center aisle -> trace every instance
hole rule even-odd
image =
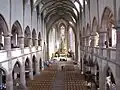
[[[58,71],[56,77],[56,78],[53,84],[53,89],[51,90],[64,90],[64,72],[60,71]]]
[[[72,62],[73,61],[69,61],[65,62],[59,62],[56,64],[54,64],[47,68],[43,71],[42,71],[40,75],[34,78],[34,80],[31,80],[27,82],[28,90],[87,90],[85,84],[85,80],[83,75],[81,75],[79,70],[75,68]],[[63,67],[63,68],[60,67],[64,66]]]

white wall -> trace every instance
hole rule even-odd
[[[12,27],[12,26],[17,19],[21,25],[22,29],[23,27],[23,0],[11,0],[11,29]]]

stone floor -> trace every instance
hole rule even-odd
[[[52,90],[64,90],[64,72],[62,71],[58,71],[56,77],[55,81],[53,82],[53,86]]]
[[[34,80],[31,80],[27,82],[28,90],[87,90],[85,86],[85,83],[84,76],[80,74],[80,72],[77,68],[77,67],[73,65],[72,61],[69,61],[65,62],[59,62],[56,64],[51,65],[48,69],[47,67],[44,71],[42,71],[40,75],[34,78]],[[61,68],[63,65],[63,71]]]

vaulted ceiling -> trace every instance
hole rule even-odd
[[[72,22],[74,24],[77,22],[80,11],[79,12],[78,8],[79,7],[80,10],[81,6],[81,5],[79,0],[36,0],[35,4],[36,6],[41,5],[40,12],[41,15],[43,15],[44,20],[46,23],[47,24],[53,23],[57,21],[58,20],[63,19],[68,22]],[[76,4],[80,5],[77,7],[75,3],[78,3]]]

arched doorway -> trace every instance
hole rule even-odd
[[[33,56],[32,61],[33,73],[34,76],[36,73],[36,62],[37,64],[36,58],[37,57]]]
[[[18,48],[20,45],[20,37],[23,35],[22,30],[22,29],[19,22],[17,21],[13,24],[11,34],[12,32],[11,41],[11,48]]]
[[[25,28],[24,37],[25,37],[24,40],[24,47],[29,47],[30,44],[31,34],[30,28],[28,26]]]
[[[40,58],[39,63],[39,67],[41,71],[42,69],[42,59]]]
[[[0,67],[0,90],[6,90],[6,72],[2,69]]]
[[[20,88],[21,83],[20,82],[20,73],[21,69],[20,71],[21,68],[20,63],[17,61],[14,66],[13,69],[12,73],[13,77],[13,84],[14,90],[18,90],[16,89]]]
[[[27,81],[30,77],[29,78],[30,70],[30,61],[28,57],[25,62],[25,76]]]

